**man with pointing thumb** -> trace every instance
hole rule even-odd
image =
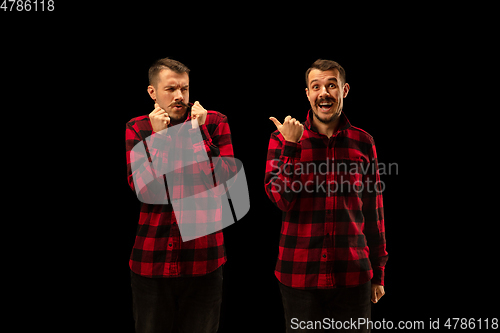
[[[371,301],[376,304],[384,294],[384,271],[387,258],[383,205],[376,151],[373,139],[368,133],[351,125],[343,111],[343,101],[347,96],[350,88],[346,80],[345,71],[337,62],[319,59],[306,72],[306,94],[311,106],[305,122],[301,123],[289,115],[282,123],[274,117],[269,118],[276,127],[269,140],[265,179],[265,190],[269,198],[282,212],[282,225],[275,274],[279,281],[287,328],[287,332],[306,332],[310,323],[323,323],[323,318],[335,318],[335,321],[346,322],[371,317]],[[362,326],[348,332],[369,332],[369,327]],[[374,163],[375,168],[356,168],[363,163]],[[318,167],[327,164],[327,168]]]

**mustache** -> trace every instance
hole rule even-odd
[[[182,101],[177,101],[179,102],[174,102],[169,105],[168,107],[181,106],[186,107],[187,109],[188,105]]]
[[[319,99],[316,103],[318,105],[322,103],[336,103],[336,101],[332,98],[323,98]]]

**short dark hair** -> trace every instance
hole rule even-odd
[[[341,79],[343,83],[346,83],[346,75],[345,71],[341,65],[334,61],[331,60],[317,59],[306,72],[305,77],[306,82],[306,86],[307,88],[309,83],[308,80],[308,76],[312,69],[318,69],[322,71],[326,71],[336,69],[339,71],[340,75],[340,79]]]
[[[189,73],[190,70],[183,64],[178,61],[166,57],[166,58],[159,59],[153,63],[149,69],[148,76],[150,85],[156,85],[159,74],[161,70],[165,69],[169,69],[179,74],[184,73]]]

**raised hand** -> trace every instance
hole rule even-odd
[[[207,116],[207,110],[202,107],[200,103],[197,100],[193,105],[191,109],[191,118],[192,128],[196,128],[204,124]]]
[[[166,130],[170,122],[170,118],[168,114],[165,110],[160,107],[158,103],[155,103],[155,108],[149,115],[149,116],[153,130],[153,132],[159,132],[163,130]]]
[[[282,124],[274,117],[269,118],[275,125],[286,141],[294,142],[298,142],[301,138],[303,134],[304,128],[302,124],[294,118],[288,115]]]

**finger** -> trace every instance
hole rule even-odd
[[[275,117],[270,117],[269,119],[274,123],[278,130],[282,125]]]
[[[157,112],[161,110],[163,110],[159,105],[158,103],[155,103],[155,111]]]
[[[206,112],[206,110],[198,103],[200,102],[196,102],[191,109],[191,112],[195,111],[198,115],[199,114]]]
[[[284,124],[290,122],[291,116],[289,115],[285,118],[284,123]]]
[[[160,110],[156,112],[156,113],[152,115],[155,118],[161,119],[163,118],[165,113],[167,113],[162,109],[160,109]]]
[[[196,111],[197,111],[200,106],[198,101],[197,101],[192,105],[191,110],[191,112]]]
[[[153,110],[150,114],[151,115],[157,115],[161,114],[165,112],[165,110],[158,106],[158,107]]]
[[[152,116],[156,116],[158,113],[160,109],[161,108],[156,108],[149,114],[150,118]]]

